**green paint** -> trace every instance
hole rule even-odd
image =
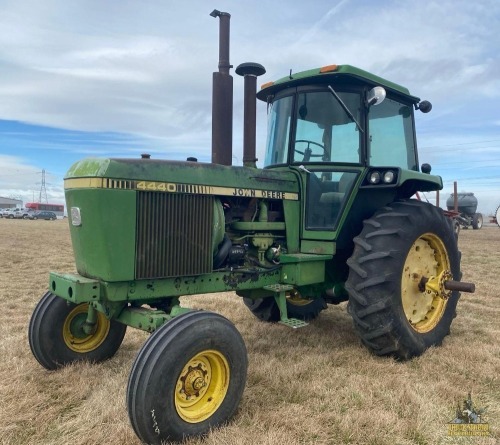
[[[75,257],[77,270],[80,275],[107,281],[121,281],[134,279],[135,237],[136,214],[135,209],[135,191],[107,189],[77,189],[66,191],[66,198],[67,206],[69,213],[72,206],[80,208],[82,222],[82,226],[73,226],[70,220],[70,231]]]
[[[312,84],[325,84],[342,82],[346,82],[362,84],[369,86],[382,86],[391,91],[404,95],[409,98],[415,103],[419,101],[419,97],[411,96],[408,89],[400,85],[368,72],[350,65],[338,65],[338,68],[332,72],[321,73],[319,68],[304,71],[295,73],[277,80],[270,86],[258,92],[257,97],[261,100],[266,100],[267,97],[274,94],[280,90],[301,85]]]

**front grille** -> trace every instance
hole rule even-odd
[[[144,279],[197,275],[212,272],[212,237],[213,215],[213,197],[207,196],[153,192],[137,192],[137,212],[136,255],[135,274],[137,279]]]

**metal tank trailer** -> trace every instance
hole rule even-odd
[[[467,229],[471,227],[475,230],[481,229],[483,224],[483,217],[481,213],[477,213],[478,200],[474,195],[474,193],[461,192],[459,193],[453,193],[447,198],[446,205],[449,212],[459,212],[454,217],[455,229],[463,228]]]

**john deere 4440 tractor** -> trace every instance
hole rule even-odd
[[[260,64],[244,63],[235,70],[245,77],[245,119],[244,166],[224,165],[233,157],[222,148],[224,136],[232,132],[221,116],[228,111],[224,102],[233,90],[223,50],[218,73],[214,73],[214,130],[220,140],[213,143],[213,163],[151,159],[147,154],[138,159],[85,159],[71,166],[65,178],[66,201],[77,274],[50,272],[49,289],[34,310],[29,327],[30,348],[38,361],[49,371],[79,360],[99,362],[111,358],[120,346],[128,325],[151,333],[134,362],[128,383],[127,406],[132,426],[141,440],[151,444],[205,433],[212,427],[223,424],[235,413],[245,387],[248,357],[243,339],[232,323],[214,312],[191,310],[180,305],[178,297],[196,294],[233,291],[260,321],[283,323],[283,329],[304,327],[329,305],[346,301],[360,340],[373,354],[409,359],[442,342],[455,315],[460,291],[473,291],[473,284],[461,282],[460,254],[450,220],[437,207],[411,198],[416,192],[442,189],[442,178],[430,174],[428,163],[419,168],[414,123],[414,111],[430,112],[431,104],[410,94],[406,88],[350,65],[333,65],[294,74],[263,85],[256,95],[268,108],[268,132],[264,168],[255,166],[255,80],[264,70]],[[221,19],[221,36],[229,15],[215,11],[211,14]]]

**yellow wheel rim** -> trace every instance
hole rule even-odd
[[[199,353],[189,360],[182,370],[176,383],[175,398],[175,408],[180,417],[185,421],[191,423],[199,423],[211,417],[221,405],[225,398],[228,390],[230,379],[230,372],[228,363],[226,359],[220,352],[213,350],[208,350]]]
[[[88,334],[83,331],[83,326],[87,318],[88,308],[88,304],[82,304],[75,307],[67,316],[63,326],[63,338],[67,347],[73,351],[79,353],[87,353],[95,350],[102,344],[107,337],[110,329],[110,321],[101,313],[97,311],[97,322],[93,333]]]
[[[412,246],[408,254],[404,265],[402,279],[402,304],[405,315],[412,328],[418,332],[423,333],[429,332],[437,326],[444,313],[447,302],[446,296],[422,291],[419,285],[422,278],[438,277],[443,271],[450,270],[449,258],[445,247],[441,239],[434,234],[427,233],[418,238]]]

